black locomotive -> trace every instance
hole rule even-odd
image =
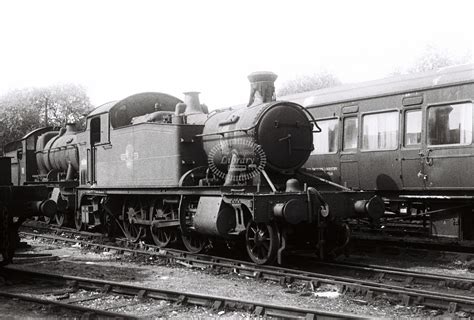
[[[16,247],[19,241],[18,234],[18,228],[25,219],[35,216],[53,216],[56,212],[56,203],[48,198],[48,189],[44,186],[13,186],[11,182],[11,159],[7,157],[0,157],[0,253],[2,258],[0,266],[11,262]]]
[[[275,74],[268,72],[250,74],[251,92],[249,105],[236,109],[225,109],[208,113],[207,108],[199,102],[198,93],[186,92],[184,102],[170,95],[159,93],[143,93],[100,106],[87,116],[85,132],[76,132],[71,124],[64,129],[44,128],[27,135],[24,140],[9,146],[8,150],[15,161],[15,175],[20,183],[45,185],[49,187],[51,196],[58,206],[57,223],[66,223],[70,216],[78,229],[98,228],[111,233],[118,226],[129,239],[137,241],[150,236],[158,246],[165,247],[180,239],[189,251],[200,252],[211,244],[221,242],[228,244],[245,243],[250,259],[259,264],[272,263],[276,258],[280,263],[283,251],[290,247],[309,247],[323,258],[338,253],[348,242],[350,233],[343,220],[349,217],[368,217],[376,221],[383,213],[383,202],[372,193],[354,191],[320,178],[301,168],[313,150],[313,133],[320,130],[310,113],[300,105],[292,102],[275,100],[274,88]]]

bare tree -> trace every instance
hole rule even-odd
[[[30,131],[37,128],[47,126],[62,126],[69,122],[78,122],[83,118],[83,114],[88,112],[93,108],[84,88],[81,86],[73,84],[63,84],[48,87],[38,88],[27,88],[14,90],[7,93],[0,97],[0,135],[3,140],[0,145],[19,139],[25,134]]]
[[[300,76],[294,79],[284,82],[277,92],[277,96],[282,96],[297,93],[309,91],[331,87],[336,86],[341,84],[341,81],[334,75],[326,71],[323,71],[309,75]]]

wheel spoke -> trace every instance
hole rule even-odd
[[[122,222],[125,235],[128,239],[134,242],[138,241],[143,235],[143,230],[144,232],[143,226],[136,223],[137,219],[143,219],[142,214],[141,214],[143,210],[140,202],[133,198],[129,198],[124,201],[122,213],[123,220]]]
[[[275,259],[277,254],[279,241],[278,234],[278,229],[274,223],[264,224],[266,223],[255,223],[254,221],[250,221],[247,226],[246,235],[246,245],[248,254],[253,261],[258,264],[271,264]]]
[[[200,235],[192,233],[188,233],[190,234],[182,234],[182,239],[185,246],[190,252],[197,253],[201,252],[205,247],[206,243],[206,239],[201,237]]]

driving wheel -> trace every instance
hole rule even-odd
[[[183,243],[188,251],[192,253],[200,253],[205,249],[207,242],[208,242],[206,238],[194,232],[189,232],[185,233],[182,233],[182,239]]]
[[[152,223],[150,226],[150,233],[153,240],[156,245],[161,248],[167,247],[171,244],[176,242],[177,238],[177,227],[169,226],[171,227],[159,227],[159,224],[156,222],[167,222],[177,219],[177,211],[176,204],[166,202],[162,199],[156,199],[150,208],[150,215],[152,219]]]
[[[183,243],[187,250],[193,253],[199,253],[203,251],[206,247],[208,240],[206,237],[199,234],[195,231],[193,227],[193,219],[197,209],[199,198],[183,197],[181,200],[179,210],[179,214],[181,233],[181,238]]]
[[[80,209],[75,211],[74,219],[76,230],[80,231],[85,230],[87,229],[86,225],[87,224],[83,223],[81,210]]]
[[[132,242],[136,242],[142,238],[144,234],[144,227],[138,223],[138,219],[144,219],[145,213],[144,209],[141,203],[138,198],[130,198],[125,199],[122,209],[122,216],[123,230],[126,237]]]
[[[150,227],[150,232],[153,240],[156,245],[161,248],[164,248],[168,246],[172,243],[176,242],[177,237],[175,228],[170,227],[166,228],[161,228],[157,227],[152,224]]]

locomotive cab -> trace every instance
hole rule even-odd
[[[205,159],[198,143],[193,137],[203,129],[201,125],[186,125],[181,119],[185,115],[177,114],[175,110],[181,108],[182,101],[174,97],[160,93],[143,93],[131,96],[118,102],[113,102],[100,107],[89,115],[87,121],[87,130],[80,138],[81,168],[80,166],[81,185],[93,185],[97,187],[132,187],[143,186],[156,187],[160,186],[175,187],[179,185],[180,178],[184,173],[198,165],[205,165]]]

